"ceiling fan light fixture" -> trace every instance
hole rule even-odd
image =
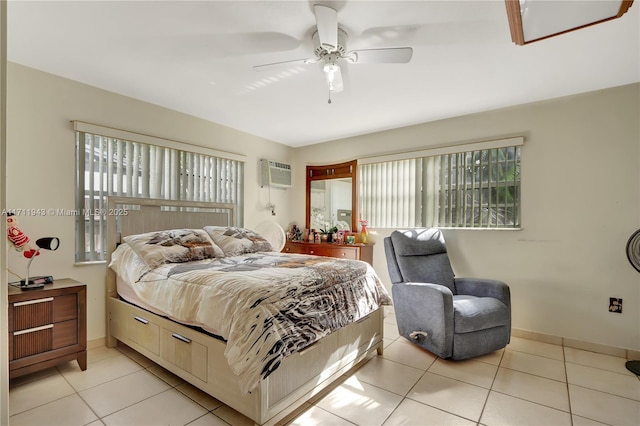
[[[339,70],[338,66],[334,63],[329,63],[324,65],[323,69],[326,74],[327,80],[329,86],[329,90],[333,91],[334,89],[334,82],[336,74]]]
[[[324,70],[327,85],[330,92],[341,92],[343,89],[343,83],[341,71],[340,67],[335,60],[330,60],[325,62],[323,66],[323,72]]]
[[[338,67],[339,66],[334,63],[327,63],[329,64],[325,64],[323,68],[324,72],[328,74],[328,78],[332,81],[336,72],[338,71]]]

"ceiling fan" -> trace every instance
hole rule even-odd
[[[263,71],[282,66],[289,66],[293,64],[309,64],[322,63],[329,92],[329,103],[331,103],[331,93],[343,91],[343,82],[340,63],[364,64],[381,63],[406,63],[410,61],[414,50],[410,47],[367,49],[350,51],[346,50],[347,33],[338,26],[337,11],[330,7],[322,5],[314,5],[314,11],[317,29],[312,36],[315,48],[315,57],[310,58],[278,62],[254,66],[254,70]]]

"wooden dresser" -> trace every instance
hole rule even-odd
[[[71,279],[56,279],[54,283],[45,285],[43,289],[23,290],[10,286],[8,294],[9,366],[9,377],[13,378],[54,366],[60,363],[76,360],[83,371],[87,369],[86,342],[86,285]]]
[[[307,254],[321,256],[360,260],[364,261],[372,265],[373,261],[373,245],[367,244],[357,244],[349,245],[329,243],[322,243],[300,242],[287,241],[282,251],[286,253],[290,253]]]

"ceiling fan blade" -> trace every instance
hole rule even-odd
[[[314,63],[318,62],[318,58],[309,58],[305,59],[301,59],[285,61],[278,62],[259,65],[253,67],[254,70],[259,72],[288,66],[301,65],[305,65]]]
[[[334,66],[331,71],[325,70],[325,74],[326,80],[328,87],[331,92],[336,93],[341,92],[344,88],[343,84],[343,80],[340,66],[336,64],[333,64]]]
[[[400,48],[392,48],[370,49],[358,50],[349,52],[349,56],[353,57],[352,62],[358,64],[387,63],[406,63],[410,61],[414,50],[410,47],[402,47]]]
[[[337,14],[336,10],[326,6],[320,5],[314,5],[314,10],[319,39],[321,46],[329,52],[333,52],[337,50],[338,42],[338,27]]]

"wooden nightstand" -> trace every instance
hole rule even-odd
[[[86,341],[86,285],[71,279],[57,279],[51,284],[46,284],[44,288],[35,290],[23,290],[10,286],[8,294],[9,362],[9,377],[14,378],[76,359],[82,371],[87,369]]]

